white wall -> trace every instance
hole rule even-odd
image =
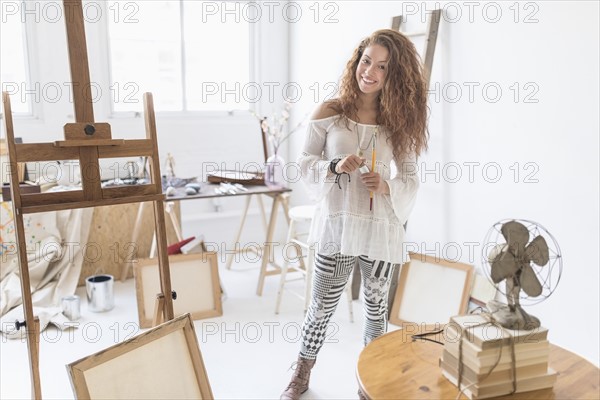
[[[597,2],[582,2],[488,3],[472,2],[472,15],[465,3],[440,2],[445,15],[441,22],[430,94],[431,118],[430,151],[420,160],[422,185],[417,206],[409,221],[409,239],[419,250],[481,266],[480,246],[488,230],[495,222],[507,218],[521,218],[539,222],[555,236],[562,251],[564,271],[556,291],[545,301],[527,309],[550,328],[550,341],[585,357],[599,365],[599,279],[598,268],[599,176],[598,69],[599,8]],[[292,81],[324,83],[337,80],[347,59],[360,39],[377,29],[389,27],[391,16],[406,14],[409,31],[419,30],[423,11],[434,9],[434,2],[337,2],[336,23],[315,23],[309,19],[290,25]],[[309,201],[302,187],[298,185],[295,199],[300,202]],[[298,154],[303,139],[296,137],[290,152]],[[315,107],[313,99],[304,99],[302,107],[307,109]],[[495,88],[501,88],[502,95],[495,102]],[[500,19],[494,23],[497,7],[501,10]],[[473,166],[473,178],[470,182],[468,164]],[[457,98],[456,87],[462,88],[462,97]],[[469,85],[474,88],[472,101],[469,97]],[[456,171],[462,172],[462,178],[456,179]],[[520,94],[515,102],[516,87]]]

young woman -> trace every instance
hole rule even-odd
[[[387,330],[387,298],[393,268],[408,259],[403,244],[405,232],[404,226],[414,205],[419,182],[417,178],[416,159],[427,147],[427,93],[420,59],[412,43],[404,35],[392,30],[379,30],[361,42],[348,62],[340,83],[339,98],[320,105],[311,119],[303,152],[299,160],[304,181],[319,200],[319,206],[311,227],[309,242],[315,249],[316,255],[311,302],[303,324],[301,349],[293,376],[281,399],[298,399],[308,388],[310,373],[323,342],[328,323],[335,310],[357,259],[361,271],[365,319],[363,336],[364,346]],[[397,170],[392,178],[392,163]]]

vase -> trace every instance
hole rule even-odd
[[[264,181],[266,186],[272,189],[280,189],[286,187],[284,172],[285,160],[276,153],[267,158],[265,166]]]

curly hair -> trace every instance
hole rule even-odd
[[[392,144],[394,158],[400,159],[413,152],[418,156],[427,149],[427,141],[429,136],[427,128],[428,109],[427,104],[427,86],[420,58],[413,44],[407,37],[396,31],[389,29],[383,29],[375,32],[370,36],[361,41],[348,62],[341,79],[337,98],[331,101],[330,105],[340,116],[349,119],[357,120],[357,101],[359,97],[360,91],[355,75],[357,67],[366,48],[374,44],[380,45],[387,49],[389,54],[387,75],[382,89],[378,97],[378,109],[377,124],[385,127],[388,132],[388,139]]]

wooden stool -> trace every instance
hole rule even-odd
[[[304,279],[306,280],[304,295],[291,291],[290,292],[304,300],[304,312],[306,312],[310,303],[314,265],[314,248],[308,245],[306,238],[309,232],[297,232],[296,224],[301,223],[311,223],[316,207],[317,206],[311,205],[291,207],[288,212],[289,220],[289,226],[287,238],[288,245],[295,248],[298,261],[298,266],[294,266],[290,265],[290,258],[284,253],[284,261],[281,270],[281,274],[276,303],[275,313],[278,314],[285,285],[288,282]],[[353,322],[353,308],[351,286],[348,284],[345,289],[348,299],[348,304],[350,316],[350,321]],[[289,279],[286,278],[288,271],[298,272],[300,276]],[[306,262],[304,259],[306,253]]]

